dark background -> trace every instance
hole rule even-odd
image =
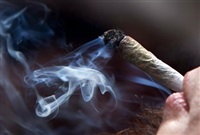
[[[59,29],[55,29],[58,36],[65,33],[66,43],[71,44],[76,48],[81,45],[94,39],[103,34],[103,32],[114,28],[118,28],[122,30],[128,35],[132,36],[146,48],[154,53],[157,57],[177,70],[184,75],[188,71],[200,66],[200,3],[196,1],[128,1],[124,0],[118,1],[91,1],[43,0],[37,0],[46,4],[52,10],[48,20],[55,22],[60,22]],[[125,94],[124,98],[128,102],[124,101],[124,104],[119,105],[119,109],[114,113],[109,114],[106,112],[101,115],[97,114],[95,110],[85,102],[82,102],[82,98],[72,98],[69,106],[63,105],[56,118],[51,121],[45,121],[37,117],[34,112],[36,99],[32,90],[32,92],[22,84],[24,72],[23,67],[12,58],[8,57],[5,65],[2,65],[8,73],[8,80],[16,86],[16,90],[22,93],[22,99],[18,94],[15,98],[11,97],[14,93],[7,95],[1,92],[0,96],[6,98],[1,101],[5,118],[3,117],[6,122],[6,126],[14,133],[30,135],[33,131],[36,135],[39,128],[41,133],[49,134],[50,132],[60,134],[68,134],[73,131],[74,134],[79,134],[74,131],[78,130],[87,132],[84,134],[89,134],[88,131],[95,133],[102,131],[108,131],[115,132],[123,129],[126,122],[124,119],[134,121],[130,119],[129,114],[137,114],[137,112],[141,106],[133,101],[128,103],[129,99],[137,101],[135,94],[137,94],[146,97],[147,101],[145,102],[155,105],[155,104],[164,103],[167,94],[162,95],[157,89],[150,88],[146,86],[141,86],[130,82],[125,83],[123,91]],[[57,43],[53,43],[52,48],[47,45],[38,49],[39,50],[32,53],[37,55],[35,62],[32,58],[31,51],[24,51],[31,64],[39,62],[41,67],[58,56],[63,56],[68,52],[64,49],[56,46]],[[117,60],[111,62],[113,68],[117,71],[112,71],[118,75],[120,70],[125,71],[129,68],[122,64]],[[103,128],[95,128],[95,125],[98,120],[102,121],[103,119],[108,120],[114,123],[113,127],[107,125]],[[84,119],[84,116],[81,120],[74,121],[76,112],[81,108],[85,113],[88,119]],[[24,100],[31,115],[21,108],[20,108]],[[22,7],[27,4],[20,0],[12,2],[17,4],[17,8],[21,3]],[[25,125],[29,124],[27,129],[21,126],[23,124]],[[49,39],[49,36],[40,39],[44,42],[46,38]],[[137,70],[132,72],[137,75]],[[43,32],[38,28],[37,30],[41,33]],[[13,112],[17,112],[16,114],[10,115]],[[30,26],[35,22],[30,22]],[[90,126],[94,126],[92,131]],[[24,45],[30,45],[25,42]],[[5,87],[4,86],[0,86],[1,89]],[[33,6],[30,10],[34,10]],[[34,11],[38,11],[36,7]],[[120,74],[124,75],[124,71]],[[117,80],[122,84],[121,80]],[[124,120],[124,124],[120,122]],[[6,86],[4,91],[7,91]],[[10,103],[10,106],[5,103]],[[47,127],[53,128],[51,130]],[[8,100],[12,101],[11,104]],[[133,74],[127,74],[131,76]],[[119,120],[115,118],[121,118]],[[37,35],[32,36],[38,37]]]
[[[122,1],[117,0],[101,1],[94,0],[92,1],[69,1],[61,0],[55,1],[43,1],[46,3],[54,10],[58,18],[62,20],[62,24],[66,33],[66,38],[76,47],[97,37],[107,30],[114,28],[118,28],[124,31],[128,35],[132,36],[146,48],[154,53],[159,58],[183,74],[192,69],[200,65],[200,17],[200,2],[196,1],[179,1],[175,0],[169,1],[164,1],[160,0],[156,1]]]

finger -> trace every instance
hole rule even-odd
[[[197,68],[187,73],[184,78],[183,85],[183,91],[185,94],[186,102],[188,103],[189,107],[189,111],[195,111],[200,112],[200,67]]]
[[[164,111],[163,119],[160,127],[157,133],[157,135],[174,135],[178,133],[178,134],[182,134],[184,133],[184,129],[187,128],[187,124],[185,124],[188,120],[188,115],[187,104],[186,104],[183,92],[182,93],[178,92],[180,93],[175,93],[171,95],[167,98],[165,106]]]
[[[188,113],[188,106],[185,100],[185,98],[183,92],[180,93],[180,92],[176,93],[175,93],[171,95],[167,98],[164,110],[164,118],[162,119],[178,119],[178,118],[183,116],[181,115],[184,115]]]

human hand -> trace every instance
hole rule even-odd
[[[197,68],[187,73],[184,78],[183,85],[183,92],[177,93],[175,93],[171,95],[167,98],[165,107],[164,111],[163,120],[161,124],[157,133],[157,135],[199,135],[200,133],[200,67]]]

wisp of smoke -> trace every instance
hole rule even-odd
[[[85,102],[89,102],[93,97],[95,95],[95,91],[99,89],[102,95],[108,92],[115,97],[115,94],[112,88],[112,78],[108,79],[104,74],[99,71],[105,66],[106,62],[110,59],[112,55],[112,51],[107,48],[103,43],[101,36],[93,41],[90,42],[82,46],[68,55],[59,60],[67,66],[59,66],[45,67],[41,69],[36,70],[30,75],[25,78],[25,82],[33,86],[43,83],[48,87],[55,87],[63,93],[65,93],[56,98],[55,94],[50,96],[50,97],[54,96],[54,100],[50,103],[48,103],[49,97],[42,98],[41,96],[38,96],[38,105],[36,109],[36,114],[41,117],[46,117],[55,111],[58,110],[59,106],[68,101],[70,97],[75,91],[80,90],[83,98]],[[59,84],[58,81],[62,81]]]
[[[43,122],[36,119],[34,115],[28,109],[25,100],[24,102],[25,97],[23,97],[23,85],[22,78],[24,74],[28,74],[31,72],[27,58],[25,55],[26,51],[34,48],[41,47],[43,42],[49,40],[54,34],[52,30],[48,25],[45,20],[49,11],[47,7],[43,4],[37,3],[28,3],[22,7],[3,0],[4,1],[0,1],[0,39],[0,100],[0,104],[1,108],[0,115],[0,134],[6,134],[10,135],[17,134],[33,134],[37,135],[42,134],[44,135],[47,134],[51,135],[55,133]],[[21,65],[24,69],[25,73],[20,71]],[[41,16],[35,16],[39,13],[36,12],[41,12]],[[17,64],[20,63],[20,66]]]
[[[132,66],[124,64],[128,70],[139,72],[143,75],[130,74],[126,71],[123,71],[121,76],[119,73],[108,73],[105,68],[109,63],[113,57],[113,50],[108,48],[104,44],[101,36],[85,44],[63,57],[53,60],[45,65],[41,65],[41,68],[32,70],[31,64],[36,63],[34,59],[30,59],[31,51],[45,46],[49,49],[49,42],[57,35],[53,24],[51,25],[52,20],[47,19],[50,10],[45,4],[34,2],[29,2],[24,5],[16,5],[6,1],[0,1],[0,6],[1,10],[0,15],[1,19],[0,24],[0,87],[1,91],[0,96],[1,99],[0,104],[1,108],[0,121],[1,134],[7,134],[11,135],[16,133],[28,135],[32,134],[37,135],[72,134],[87,134],[94,133],[91,129],[105,130],[104,128],[108,126],[115,130],[122,126],[112,119],[113,114],[109,114],[108,111],[116,111],[122,118],[134,113],[124,106],[121,102],[141,103],[141,98],[134,93],[137,89],[131,87],[135,84],[145,85],[158,89],[162,96],[157,98],[145,95],[142,95],[149,101],[162,101],[171,92],[166,88],[153,81],[149,76]],[[40,117],[57,117],[70,122],[78,121],[73,128],[63,125],[53,131],[45,119],[40,119],[34,115],[26,102],[26,93],[30,94],[33,89],[35,95],[30,100],[34,99],[37,105],[35,109],[36,115]],[[66,104],[70,105],[72,97],[77,94],[84,100],[73,102],[79,104],[79,108],[75,112],[69,108],[64,111],[58,109]],[[115,82],[117,78],[131,83],[131,86]],[[99,95],[108,98],[107,100],[99,100]],[[42,95],[42,90],[50,94],[46,96]],[[104,110],[97,105],[100,105],[109,108]],[[56,42],[64,41],[62,36],[60,40],[56,38]],[[87,113],[84,114],[84,107]],[[111,70],[115,68],[113,65]],[[131,89],[136,89],[135,91]]]

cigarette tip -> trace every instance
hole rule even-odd
[[[105,45],[106,45],[110,48],[115,48],[119,45],[120,41],[124,38],[125,35],[123,31],[119,29],[112,29],[110,30],[109,30],[105,32],[104,31],[103,38],[104,36],[104,41]]]

